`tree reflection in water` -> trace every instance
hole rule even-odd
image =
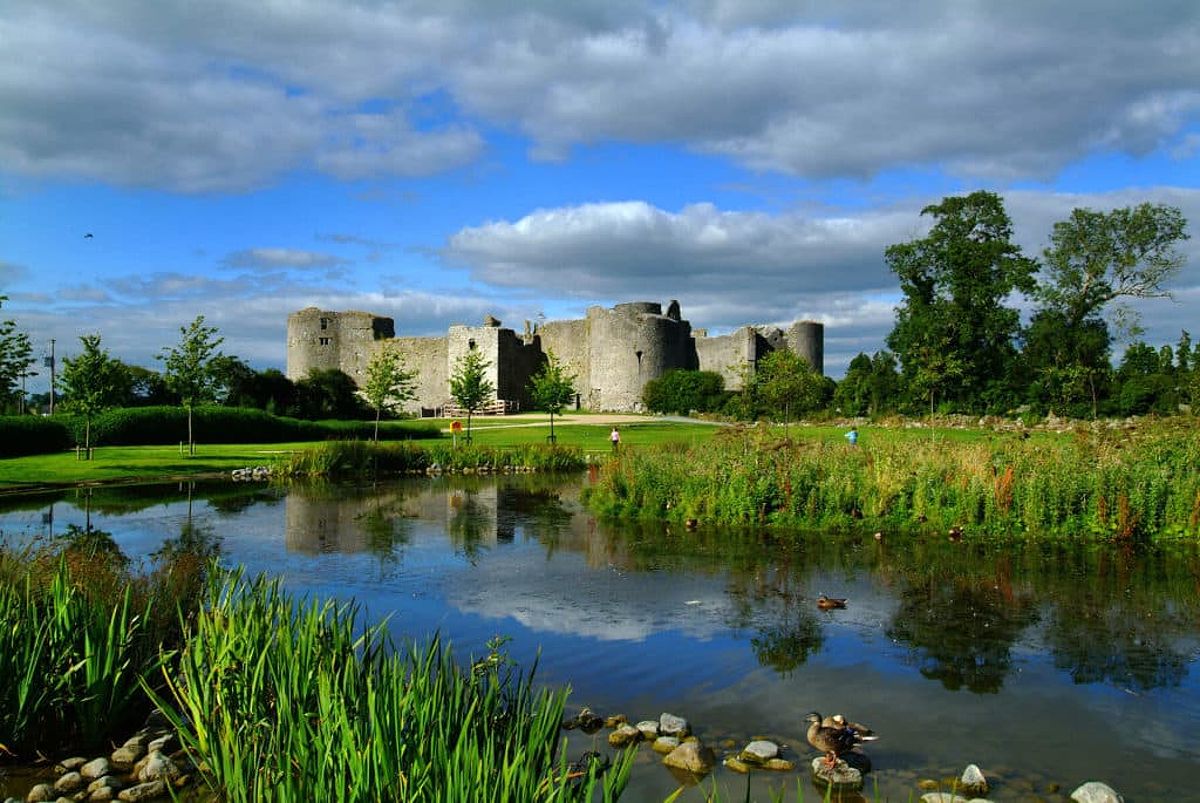
[[[1012,598],[1002,592],[999,586],[987,581],[930,576],[927,581],[901,591],[899,607],[887,632],[890,637],[909,646],[919,657],[921,675],[939,681],[948,691],[964,688],[976,693],[994,693],[999,691],[1011,667],[1012,646],[1024,629],[1037,620],[1037,609],[1029,597]]]

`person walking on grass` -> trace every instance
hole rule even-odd
[[[852,426],[849,431],[845,433],[844,437],[848,440],[850,446],[857,446],[858,438],[858,434],[856,426]]]
[[[610,440],[612,452],[616,453],[618,450],[620,442],[620,434],[618,428],[614,426],[610,434]]]

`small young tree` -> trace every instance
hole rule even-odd
[[[390,411],[416,397],[415,382],[418,371],[407,369],[403,357],[399,352],[384,348],[374,355],[366,368],[367,378],[362,392],[375,411],[374,441],[378,441],[379,425],[383,410]]]
[[[819,408],[822,400],[823,384],[821,376],[814,371],[803,358],[788,350],[779,350],[770,353],[760,362],[754,380],[760,397],[768,406],[773,417],[782,411],[786,438],[791,413],[801,413]]]
[[[115,405],[128,394],[132,380],[124,364],[109,355],[108,351],[101,348],[101,336],[96,334],[80,336],[83,352],[74,358],[65,358],[59,380],[67,400],[66,407],[82,414],[85,418],[85,434],[84,449],[85,459],[91,459],[90,442],[90,427],[93,416],[105,409]]]
[[[547,361],[531,379],[529,389],[535,407],[547,411],[550,416],[550,443],[556,443],[556,436],[554,432],[554,416],[560,413],[574,398],[576,391],[574,386],[577,376],[569,372],[558,360],[552,350],[547,353]]]
[[[204,325],[204,315],[199,315],[188,327],[180,327],[181,337],[180,343],[172,348],[164,348],[157,358],[164,361],[164,377],[169,388],[179,395],[181,402],[187,410],[189,455],[194,455],[195,451],[193,424],[194,407],[200,403],[215,400],[216,382],[211,368],[213,360],[223,355],[215,351],[223,341],[224,337],[217,337],[217,328]]]
[[[486,369],[492,364],[483,358],[482,354],[477,349],[470,349],[457,361],[450,380],[450,390],[453,401],[467,412],[467,443],[471,442],[471,427],[472,417],[495,392],[494,386],[486,377]]]

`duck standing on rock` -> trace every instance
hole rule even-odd
[[[815,748],[825,754],[825,763],[831,769],[835,766],[842,755],[850,752],[864,740],[852,728],[825,726],[825,721],[819,713],[811,712],[805,717],[809,725],[806,735],[807,741]]]
[[[860,723],[847,720],[842,714],[836,714],[829,717],[825,717],[822,722],[822,726],[847,729],[853,730],[861,742],[873,741],[879,738],[872,729]]]

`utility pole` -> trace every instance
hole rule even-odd
[[[49,414],[53,417],[55,404],[55,382],[56,378],[55,365],[55,338],[50,339],[50,356],[44,360],[44,365],[50,369],[50,385],[49,408]]]
[[[30,371],[28,364],[21,374],[21,394],[19,406],[19,414],[23,415],[27,412],[26,398],[27,400],[26,385],[26,378],[38,376],[38,372]]]

